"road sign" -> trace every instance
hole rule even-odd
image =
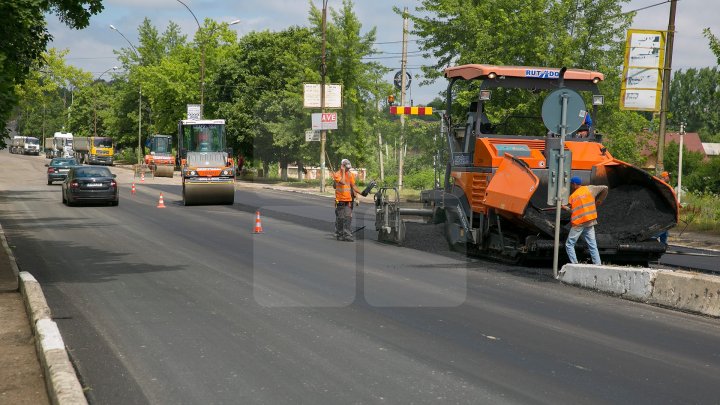
[[[625,110],[652,111],[656,112],[660,111],[663,69],[665,56],[665,47],[666,33],[662,31],[629,29],[627,33],[625,52],[625,59],[621,89],[620,108]]]
[[[337,130],[337,113],[312,113],[312,123],[311,128],[314,130]]]
[[[390,106],[390,113],[394,115],[432,115],[433,111],[433,107],[412,107]]]
[[[563,99],[567,99],[566,120],[567,120],[565,130],[566,134],[574,133],[583,123],[587,112],[584,101],[580,95],[576,91],[566,88],[560,88],[549,94],[544,101],[542,107],[542,118],[545,125],[548,130],[556,134],[560,134],[561,132]]]
[[[304,86],[304,93],[303,104],[304,108],[322,108],[321,103],[321,84],[305,83]],[[342,109],[342,84],[325,84],[325,108],[334,109]]]
[[[547,204],[551,206],[556,205],[557,196],[560,195],[562,205],[568,204],[568,188],[571,171],[571,166],[572,156],[570,150],[564,150],[563,170],[559,170],[560,151],[559,147],[554,149],[548,149],[547,163],[548,167],[548,185]],[[558,187],[562,189],[558,195]]]
[[[197,104],[187,104],[187,119],[190,120],[198,120],[202,119],[202,112],[201,105]]]
[[[395,74],[394,79],[394,84],[397,89],[401,89],[402,85],[402,71],[399,71]],[[405,90],[409,89],[412,79],[412,77],[410,73],[406,71],[406,85]]]
[[[306,142],[319,141],[321,140],[321,133],[322,132],[311,129],[309,129],[305,131],[305,138]]]

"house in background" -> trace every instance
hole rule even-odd
[[[702,143],[702,145],[705,151],[705,154],[709,157],[714,158],[720,156],[720,143]]]
[[[702,142],[698,133],[694,132],[688,132],[684,134],[683,141],[683,146],[687,151],[701,153],[704,159],[708,159],[708,155],[705,150]],[[656,136],[647,141],[643,148],[641,155],[647,158],[643,169],[654,169],[657,161],[657,136]],[[680,134],[677,132],[667,132],[665,136],[665,146],[673,142],[679,144],[680,142]]]

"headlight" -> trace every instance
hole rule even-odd
[[[223,170],[222,175],[225,176],[231,176],[233,175],[233,171],[231,170]]]

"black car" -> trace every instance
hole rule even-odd
[[[50,163],[44,166],[48,167],[47,174],[47,184],[51,186],[54,181],[60,181],[65,180],[69,171],[71,167],[79,165],[75,158],[53,158]]]
[[[80,202],[105,202],[117,207],[119,200],[118,186],[115,177],[107,167],[87,166],[77,166],[70,169],[66,178],[62,185],[62,202],[70,206]]]

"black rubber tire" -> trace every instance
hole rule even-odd
[[[118,206],[119,204],[119,200],[117,201],[113,201],[109,204],[112,206]]]
[[[47,183],[47,185],[51,185],[54,183],[50,180],[48,180]]]

